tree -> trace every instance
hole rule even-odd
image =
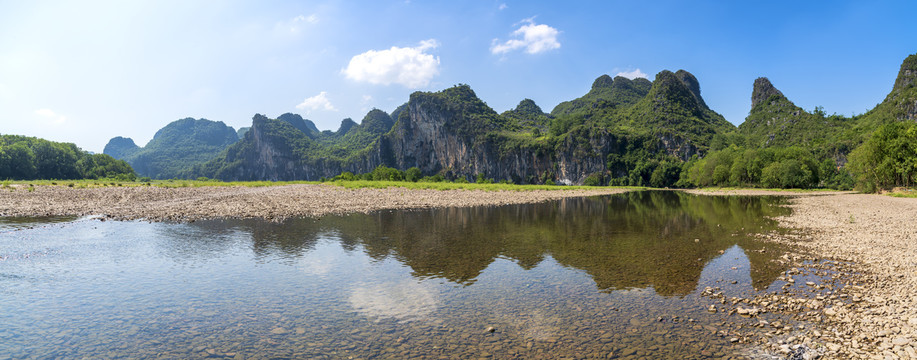
[[[405,180],[408,181],[412,182],[416,182],[422,178],[422,173],[420,169],[416,167],[410,167],[405,173]]]

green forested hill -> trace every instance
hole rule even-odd
[[[132,180],[136,177],[133,169],[125,162],[103,154],[90,154],[71,143],[59,143],[37,138],[14,135],[0,135],[0,179],[28,180],[37,179],[84,179],[117,178],[123,180]]]
[[[696,186],[723,185],[759,185],[771,187],[822,187],[848,188],[856,184],[859,189],[870,191],[897,186],[909,186],[917,175],[917,144],[917,131],[913,125],[917,117],[917,55],[911,55],[904,60],[892,90],[884,101],[866,113],[848,118],[840,115],[827,115],[821,107],[809,112],[795,105],[766,78],[756,78],[753,88],[750,114],[735,132],[723,133],[714,143],[715,151],[689,165],[684,177],[686,184]]]
[[[856,182],[866,190],[911,183],[917,175],[917,145],[917,130],[913,125],[917,118],[917,54],[904,60],[899,75],[886,99],[867,113],[851,117],[829,115],[820,107],[808,112],[793,103],[766,78],[759,78],[753,83],[749,117],[737,128],[705,104],[698,79],[688,71],[661,71],[652,79],[599,76],[584,96],[559,104],[548,114],[530,99],[523,99],[515,108],[499,114],[478,98],[470,86],[462,84],[436,92],[417,92],[390,114],[374,108],[359,123],[345,118],[337,131],[319,131],[311,121],[287,112],[274,120],[257,114],[251,127],[236,133],[214,126],[191,129],[169,124],[180,132],[163,129],[146,148],[138,148],[130,139],[114,138],[105,151],[141,164],[159,163],[158,176],[212,177],[229,180],[317,180],[345,172],[368,173],[379,167],[388,172],[412,169],[412,179],[435,175],[443,179],[605,185],[815,187],[849,188]],[[155,173],[145,166],[134,164],[140,173]]]
[[[194,165],[208,161],[232,144],[238,141],[238,135],[234,129],[221,122],[212,121],[204,119],[185,118],[171,123],[159,130],[148,144],[141,148],[136,146],[131,139],[120,137],[113,138],[106,146],[103,152],[116,158],[125,160],[132,165],[139,175],[159,179],[175,178],[184,176],[184,172]]]

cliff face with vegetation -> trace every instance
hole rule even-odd
[[[686,184],[697,186],[728,185],[760,185],[770,187],[816,187],[849,188],[855,185],[860,189],[869,191],[897,186],[909,186],[917,176],[917,147],[906,145],[917,143],[917,130],[914,126],[917,114],[917,56],[913,54],[904,60],[892,89],[884,101],[866,113],[848,118],[837,114],[829,115],[819,106],[810,112],[795,105],[766,78],[758,78],[754,83],[751,99],[751,110],[745,122],[734,132],[727,132],[714,139],[714,151],[706,157],[686,166]]]
[[[912,130],[907,126],[876,132],[881,128],[917,122],[917,54],[904,60],[892,90],[883,102],[865,114],[849,117],[827,114],[820,106],[809,112],[794,104],[766,78],[759,78],[753,83],[749,116],[737,129],[709,107],[701,95],[701,84],[689,71],[661,71],[653,79],[599,76],[583,97],[563,102],[547,113],[530,99],[523,99],[515,108],[499,114],[484,103],[468,85],[460,85],[437,92],[417,92],[390,114],[374,108],[359,123],[345,118],[337,131],[319,131],[312,122],[289,112],[273,119],[256,114],[251,127],[238,132],[214,130],[220,141],[208,142],[198,138],[182,139],[159,135],[144,148],[139,148],[129,139],[113,138],[105,152],[132,162],[140,173],[158,176],[208,177],[226,180],[318,180],[349,172],[363,175],[383,166],[426,176],[438,175],[448,180],[490,179],[525,184],[559,183],[601,185],[697,186],[850,187],[858,175],[846,171],[847,155],[879,133],[885,140],[874,140],[873,148],[902,143],[894,134]],[[149,153],[158,154],[165,172],[151,169],[151,161],[137,162]],[[899,165],[887,179],[884,183],[910,181]],[[187,149],[202,149],[202,142],[212,146],[196,153]],[[917,163],[903,158],[892,162]],[[198,145],[183,148],[181,142]]]
[[[461,85],[435,93],[419,92],[412,94],[408,103],[396,110],[394,118],[380,110],[373,110],[358,124],[346,118],[337,132],[318,132],[301,125],[287,113],[275,121],[258,115],[243,139],[213,160],[194,169],[193,174],[229,180],[289,180],[300,179],[311,180],[338,175],[343,171],[366,173],[381,165],[401,169],[416,167],[425,175],[441,174],[448,179],[462,178],[472,180],[479,176],[518,183],[546,183],[582,184],[590,177],[604,184],[615,178],[648,178],[661,161],[684,159],[706,152],[713,134],[733,128],[723,117],[708,108],[701,97],[698,81],[689,73],[682,70],[675,73],[664,71],[655,80],[601,77],[596,80],[591,91],[581,98],[559,105],[548,115],[530,99],[523,100],[515,109],[499,114],[484,103],[468,85]],[[632,174],[629,168],[639,163],[642,167],[639,174]]]

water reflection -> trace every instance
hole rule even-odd
[[[442,278],[461,285],[472,285],[484,269],[501,257],[510,259],[524,269],[531,269],[550,256],[562,265],[582,270],[590,275],[599,289],[606,290],[653,287],[657,293],[668,296],[685,295],[694,290],[705,264],[733,246],[756,250],[765,248],[748,235],[776,227],[768,217],[784,214],[789,210],[773,205],[778,199],[757,197],[707,197],[667,191],[645,191],[606,197],[568,199],[531,205],[515,205],[495,207],[457,208],[405,211],[389,211],[312,219],[291,220],[280,224],[257,221],[231,222],[211,221],[192,224],[212,232],[237,231],[251,235],[253,251],[260,256],[295,259],[312,250],[321,237],[333,237],[348,251],[361,251],[376,260],[393,258],[410,267],[416,278]],[[767,286],[781,270],[770,261],[771,257],[766,251],[749,251],[751,282],[755,290]]]
[[[422,282],[406,280],[394,282],[368,283],[357,284],[350,292],[349,299],[350,305],[358,312],[374,318],[392,318],[402,321],[406,321],[427,318],[436,310],[438,302],[438,295],[434,289]]]
[[[764,217],[785,214],[773,198],[701,197],[675,192],[641,192],[613,196],[511,206],[381,212],[272,223],[260,221],[210,221],[185,224],[80,221],[0,233],[0,334],[0,358],[201,358],[205,357],[244,358],[472,358],[487,353],[499,358],[582,358],[613,355],[625,358],[725,358],[735,345],[715,334],[715,325],[735,319],[705,311],[711,300],[697,295],[704,286],[720,287],[730,295],[766,288],[782,271],[770,259],[783,253],[755,241],[748,233],[769,230],[775,225]],[[498,331],[484,333],[491,325]]]
[[[70,222],[75,220],[79,217],[73,216],[47,216],[45,217],[0,217],[0,232],[14,231],[58,223]]]

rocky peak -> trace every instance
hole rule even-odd
[[[524,99],[516,106],[513,112],[520,115],[539,116],[544,115],[544,113],[540,107],[531,99]]]
[[[117,159],[122,159],[132,153],[139,149],[139,148],[132,139],[119,136],[111,139],[104,148],[103,153],[111,156]]]
[[[700,87],[698,81],[694,75],[684,70],[678,70],[675,75],[688,89],[694,97],[698,104],[703,107],[708,108],[701,96]]]
[[[893,92],[897,91],[901,91],[912,86],[917,85],[917,54],[914,54],[907,57],[903,62],[900,68],[899,73],[893,88]]]
[[[666,99],[679,103],[686,108],[697,108],[698,103],[697,99],[686,84],[674,73],[668,70],[664,70],[657,74],[650,92],[656,101]]]
[[[382,134],[388,132],[394,126],[394,121],[388,114],[381,110],[377,109],[374,109],[367,113],[367,114],[363,119],[360,126],[367,132],[375,134]]]
[[[596,90],[604,88],[608,88],[613,86],[615,80],[608,75],[602,75],[595,80],[592,85],[592,90]]]
[[[343,135],[350,131],[353,127],[358,125],[350,118],[346,118],[344,119],[343,119],[339,128],[336,134],[339,135]]]
[[[767,77],[759,77],[754,82],[752,96],[752,110],[759,104],[768,100],[770,97],[775,95],[785,99],[785,96],[777,89],[771,83]]]
[[[302,118],[300,115],[291,113],[285,113],[280,115],[277,119],[288,123],[311,137],[320,132],[319,131],[312,121]]]

